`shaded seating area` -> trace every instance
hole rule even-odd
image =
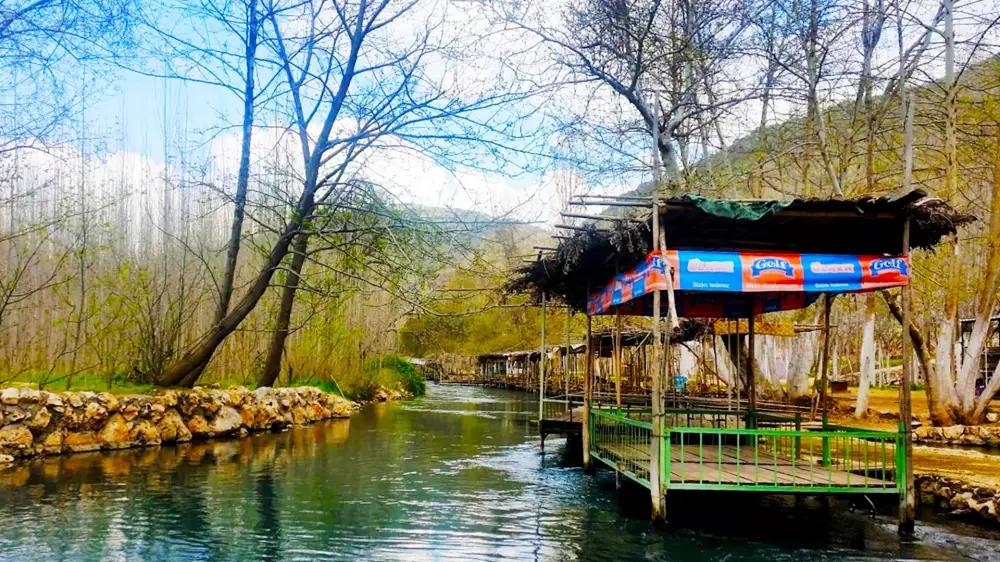
[[[594,317],[636,317],[650,318],[649,377],[637,385],[648,392],[648,408],[624,403],[620,388],[631,383],[619,364],[614,374],[616,392],[613,399],[601,393],[603,381],[592,352],[587,354],[583,384],[583,463],[588,470],[594,460],[649,488],[654,518],[666,517],[666,495],[670,489],[798,493],[882,493],[899,495],[901,532],[912,529],[914,515],[909,424],[901,424],[896,432],[881,432],[829,424],[827,410],[830,312],[838,295],[886,290],[901,291],[904,324],[909,313],[910,251],[915,248],[929,249],[969,219],[918,189],[901,195],[850,200],[732,201],[689,196],[649,201],[647,215],[576,228],[552,253],[523,268],[512,289],[533,293],[539,300],[556,299],[588,315],[588,346],[598,345],[592,330]],[[810,307],[822,306],[823,347],[816,399],[809,413],[760,402],[755,357],[756,324],[761,315]],[[737,403],[722,405],[715,396],[699,397],[677,392],[678,343],[697,326],[723,319],[743,321],[747,331],[737,330],[736,341],[746,338],[746,362],[738,361]],[[900,418],[910,419],[911,358],[909,334],[904,331]]]

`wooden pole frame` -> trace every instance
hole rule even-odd
[[[591,458],[590,429],[591,425],[590,414],[590,410],[592,393],[593,351],[592,322],[592,317],[588,312],[586,326],[586,333],[584,387],[584,397],[582,410],[583,414],[582,425],[582,449],[583,457],[582,462],[584,470],[589,472],[591,468]]]
[[[897,474],[897,484],[900,485],[898,533],[904,537],[913,537],[915,530],[915,495],[912,459],[912,424],[911,395],[912,373],[912,344],[909,330],[911,311],[911,292],[909,282],[901,288],[902,298],[902,365],[903,369],[900,385],[900,430],[902,443],[896,446],[903,446],[903,459],[902,475]],[[907,218],[903,225],[902,238],[902,252],[908,256],[910,249],[910,220]]]
[[[662,299],[661,290],[657,289],[653,293],[653,311],[652,326],[654,353],[652,375],[652,394],[651,399],[652,417],[649,476],[652,507],[651,516],[655,522],[664,522],[666,517],[665,490],[660,463],[664,441],[662,387],[665,355],[661,335],[661,305]],[[652,222],[653,226],[653,248],[657,247],[660,241],[659,198],[653,206]]]
[[[613,337],[613,362],[616,404],[618,408],[622,408],[622,347],[621,342],[622,320],[617,307],[615,313]]]
[[[748,386],[748,416],[753,428],[756,427],[754,417],[756,410],[756,385],[754,368],[755,362],[755,317],[754,310],[751,308],[748,318],[748,363],[747,368]]]
[[[544,417],[545,381],[546,345],[545,339],[546,317],[547,306],[546,295],[543,291],[541,298],[540,341],[539,354],[539,404],[538,402],[539,409],[538,416],[539,428],[541,428],[541,423]]]
[[[828,377],[831,339],[830,335],[831,317],[833,298],[829,293],[824,293],[824,325],[823,332],[824,336],[820,369],[821,369],[819,395],[818,399],[821,410],[821,418],[822,428],[825,432],[828,427],[828,388],[829,384]],[[831,463],[831,454],[829,437],[822,437],[822,464],[828,467]]]

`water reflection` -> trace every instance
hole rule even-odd
[[[642,491],[616,493],[613,475],[583,478],[557,439],[540,458],[532,418],[535,404],[530,396],[462,387],[433,387],[428,397],[411,403],[374,405],[354,418],[237,440],[43,459],[0,472],[0,559],[285,560],[301,559],[454,560],[680,560],[684,559],[779,560],[909,557],[948,559],[959,557],[989,558],[1000,544],[993,538],[922,525],[924,540],[916,546],[899,546],[891,518],[873,521],[838,506],[828,509],[818,502],[672,495],[670,505],[675,527],[665,532],[652,528],[642,510]],[[632,509],[620,509],[619,498]]]

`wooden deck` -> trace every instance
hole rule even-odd
[[[539,430],[543,441],[549,435],[555,435],[578,436],[582,434],[582,427],[583,411],[581,406],[580,408],[575,408],[566,412],[544,418],[540,421]]]
[[[881,491],[896,493],[894,482],[867,475],[862,471],[850,471],[824,466],[816,459],[795,459],[779,455],[763,454],[750,446],[721,445],[691,446],[682,447],[675,445],[671,447],[669,466],[669,489],[729,489],[775,491],[790,491],[809,492],[812,487],[849,492],[855,489],[869,493]],[[648,442],[603,447],[595,456],[604,463],[641,482],[648,481],[649,453]]]

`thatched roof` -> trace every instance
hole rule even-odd
[[[798,199],[787,201],[742,201],[708,200],[694,195],[663,200],[659,209],[668,247],[674,249],[698,249],[882,255],[901,253],[903,223],[910,219],[910,247],[930,249],[946,236],[955,233],[958,226],[973,221],[974,217],[958,212],[940,199],[930,198],[920,189],[898,196],[868,197],[856,199]],[[615,275],[636,265],[651,251],[651,212],[643,220],[623,219],[599,226],[590,223],[562,241],[555,252],[521,268],[508,285],[509,291],[559,298],[579,311],[585,311],[588,294],[602,288]]]

